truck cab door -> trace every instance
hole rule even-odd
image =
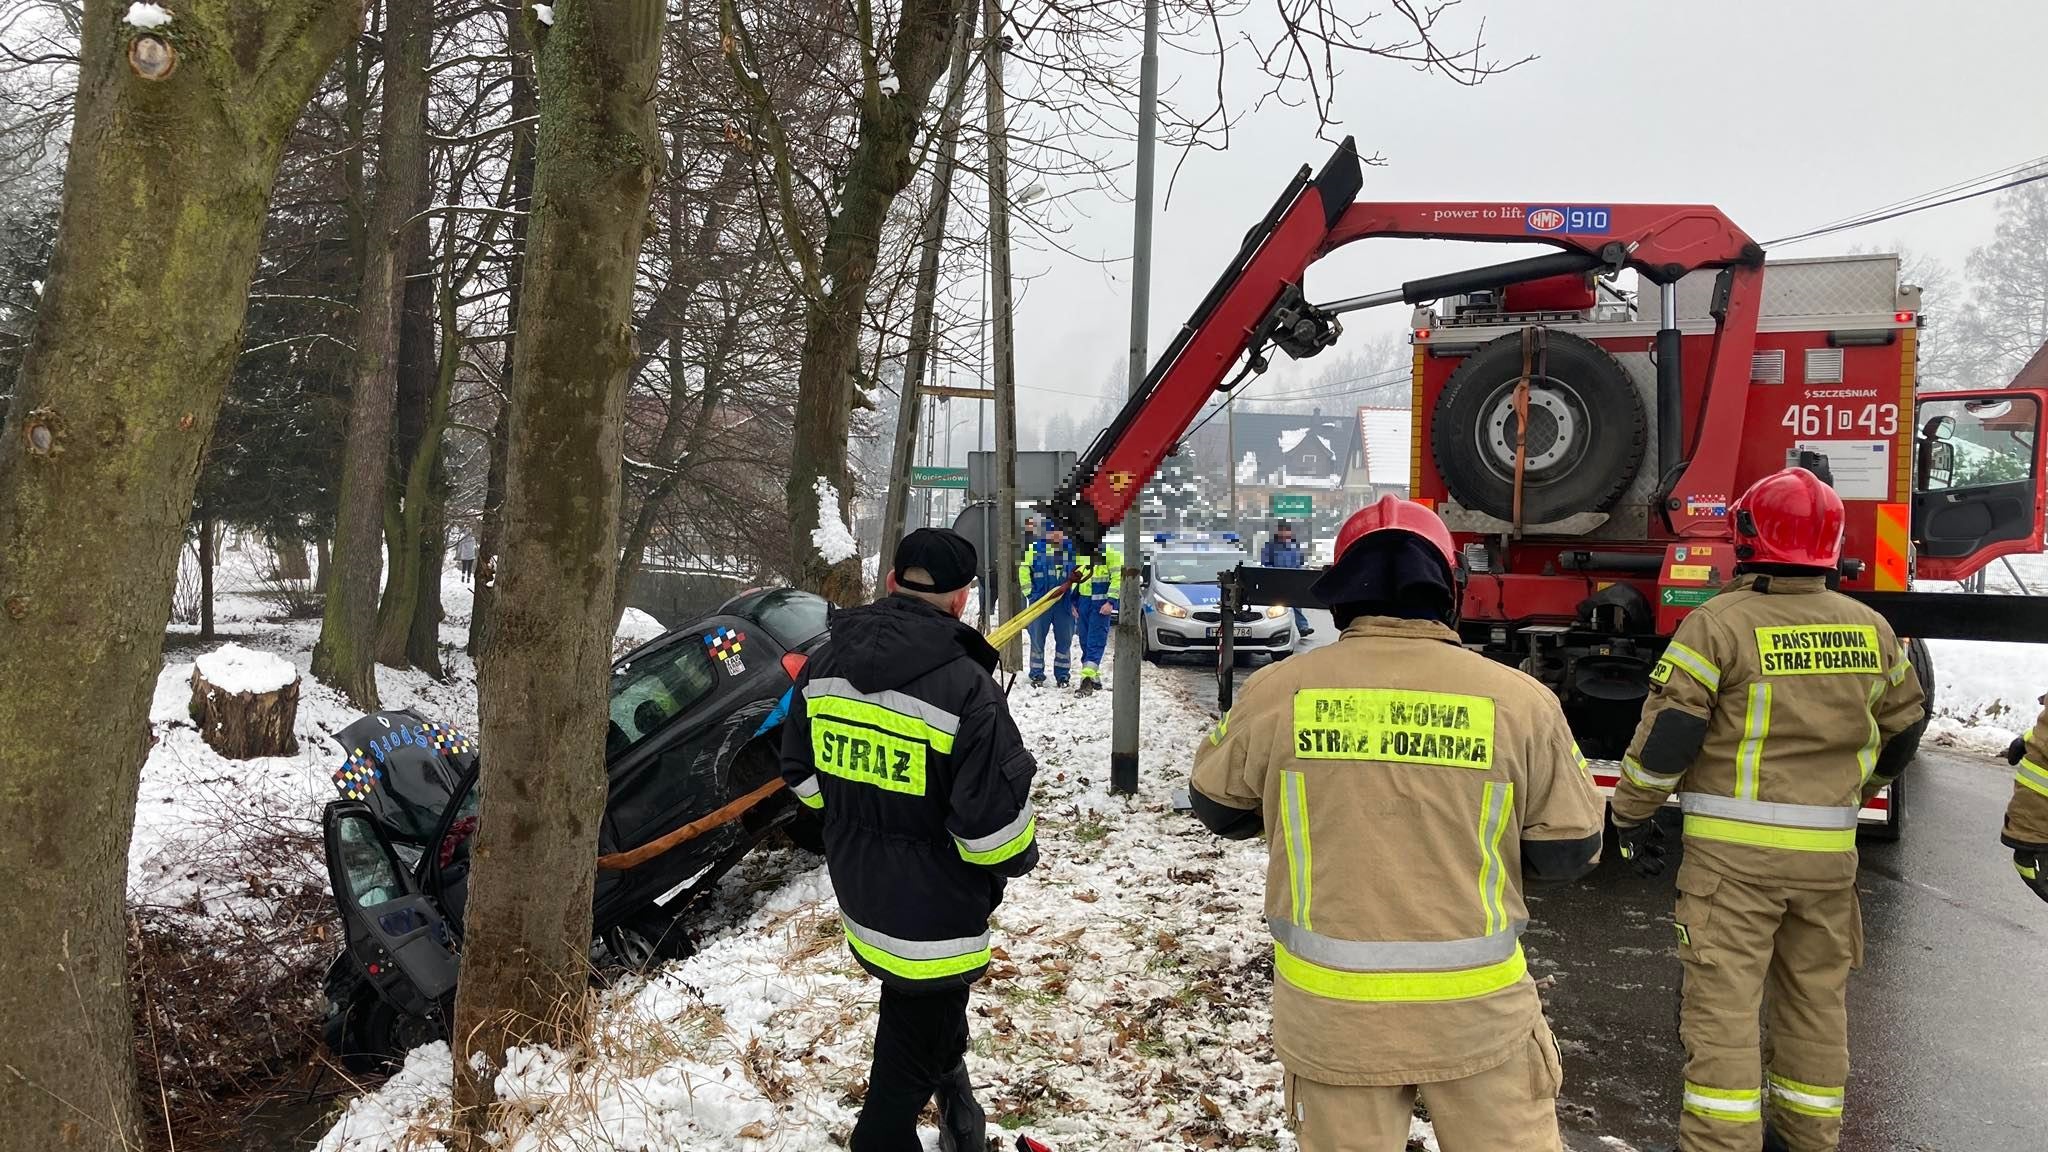
[[[2014,389],[1928,394],[1916,407],[1912,530],[1918,577],[1954,581],[1971,575],[2002,555],[2043,552],[2044,508],[2043,412],[2048,410],[2048,391]]]
[[[328,803],[323,813],[324,842],[333,891],[341,912],[347,948],[366,979],[390,1002],[418,1016],[430,1016],[456,984],[458,965],[441,911],[419,889],[413,876],[371,814],[369,806],[359,801],[343,800]]]

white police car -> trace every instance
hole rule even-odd
[[[1142,604],[1145,657],[1151,661],[1175,652],[1215,653],[1221,622],[1218,574],[1251,561],[1235,533],[1159,533],[1145,565]],[[1233,645],[1241,663],[1254,653],[1265,652],[1277,660],[1292,653],[1297,640],[1291,609],[1279,606],[1243,606],[1235,613]]]

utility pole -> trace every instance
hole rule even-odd
[[[933,175],[933,202],[922,227],[920,264],[914,291],[913,317],[899,400],[899,411],[891,462],[893,470],[885,503],[880,551],[885,571],[904,532],[911,494],[909,464],[916,447],[919,406],[930,351],[938,276],[967,77],[970,69],[969,49],[976,17],[976,5],[964,5],[955,26],[950,51],[950,75],[942,118],[942,144]]]
[[[1230,460],[1230,507],[1228,521],[1229,530],[1233,533],[1240,533],[1240,514],[1238,484],[1239,461],[1236,451],[1237,440],[1235,434],[1235,406],[1236,392],[1226,395],[1226,435]]]
[[[1022,611],[1015,568],[1021,552],[1016,513],[1016,413],[1010,255],[1008,226],[1007,145],[1003,82],[1003,34],[998,0],[984,0],[984,61],[986,73],[986,133],[988,140],[988,163],[992,316],[995,325],[993,379],[995,406],[996,517],[1001,616],[1006,622]],[[1014,638],[1004,647],[1003,658],[1013,672],[1020,668],[1021,642]]]
[[[1123,520],[1123,561],[1113,674],[1113,720],[1110,774],[1112,792],[1136,794],[1138,777],[1142,632],[1140,578],[1142,521],[1141,504],[1134,501]],[[1148,334],[1158,70],[1158,0],[1147,0],[1145,9],[1139,134],[1136,173],[1128,391],[1137,394],[1149,368]]]

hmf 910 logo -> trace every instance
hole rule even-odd
[[[1566,234],[1602,235],[1610,233],[1612,224],[1611,209],[1604,207],[1544,206],[1528,208],[1524,214],[1525,226],[1529,232],[1541,234]]]

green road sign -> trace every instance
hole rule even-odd
[[[1275,492],[1270,497],[1271,514],[1277,518],[1297,518],[1306,519],[1313,514],[1313,498],[1311,494],[1303,493],[1283,493]]]
[[[963,467],[913,466],[910,473],[910,483],[912,487],[964,490],[968,488],[969,470]]]

